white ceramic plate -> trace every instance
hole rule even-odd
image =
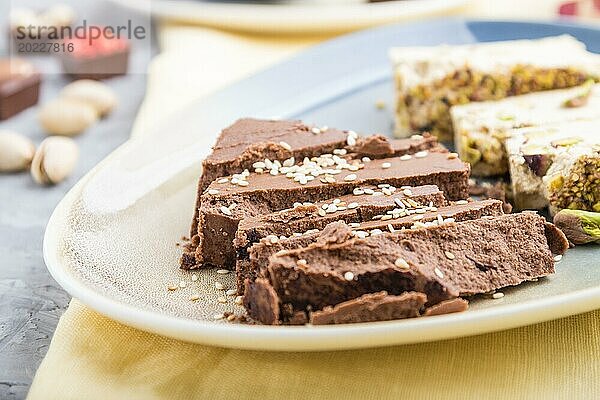
[[[308,0],[282,1],[278,4],[258,4],[250,2],[227,2],[192,0],[113,0],[120,4],[142,12],[149,12],[158,17],[222,28],[262,32],[287,32],[291,33],[308,32],[345,32],[407,19],[441,14],[465,5],[468,0],[400,0],[377,3],[368,3],[364,0]]]
[[[159,334],[193,342],[237,348],[299,351],[345,349],[428,341],[477,334],[524,325],[583,312],[600,307],[600,247],[582,246],[569,251],[557,266],[557,273],[548,278],[504,290],[506,296],[500,300],[476,299],[466,313],[407,320],[334,326],[273,327],[243,325],[214,320],[213,315],[224,311],[243,312],[230,295],[224,305],[216,300],[225,294],[213,287],[217,280],[229,288],[233,288],[233,276],[207,271],[198,272],[198,281],[192,281],[190,273],[177,269],[181,250],[174,244],[187,232],[194,202],[196,181],[200,173],[200,160],[205,157],[219,130],[241,116],[301,118],[307,121],[366,132],[389,132],[391,128],[391,109],[379,110],[374,105],[378,99],[391,104],[392,86],[386,52],[391,45],[458,43],[571,33],[585,41],[593,51],[600,51],[600,32],[594,29],[565,25],[446,20],[402,26],[396,26],[358,33],[316,47],[287,62],[256,75],[183,110],[165,125],[120,147],[77,184],[60,203],[49,221],[44,242],[44,256],[51,274],[69,293],[100,313],[128,325]],[[169,292],[166,287],[185,281],[185,287]],[[194,294],[200,294],[198,302],[188,300]]]

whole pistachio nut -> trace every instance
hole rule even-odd
[[[0,133],[0,172],[16,172],[26,170],[31,163],[35,152],[35,146],[27,137],[11,131],[2,130]]]
[[[108,114],[114,109],[118,102],[116,94],[109,86],[104,83],[93,80],[84,79],[75,81],[64,87],[60,95],[62,98],[85,103],[95,108],[99,115],[104,116]]]
[[[554,224],[559,227],[571,242],[575,244],[582,244],[596,242],[600,242],[600,213],[587,211],[567,209],[563,209],[554,216]]]
[[[73,171],[78,160],[79,152],[77,145],[72,139],[65,137],[54,136],[45,139],[40,145],[34,156],[31,166],[31,174],[33,178],[37,183],[47,185],[56,184],[67,178]]]
[[[71,136],[78,135],[95,123],[99,117],[98,111],[92,106],[84,102],[63,98],[59,98],[44,105],[41,109],[38,116],[42,126],[47,133],[52,135]]]

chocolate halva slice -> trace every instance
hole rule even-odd
[[[252,173],[248,171],[228,177],[218,179],[210,185],[201,197],[199,213],[199,231],[191,246],[196,248],[193,253],[184,254],[181,265],[185,268],[194,268],[205,264],[233,269],[235,265],[235,254],[233,242],[239,223],[242,219],[292,207],[296,203],[312,202],[349,194],[356,188],[361,186],[387,184],[398,188],[404,186],[437,185],[449,199],[462,199],[467,198],[469,166],[458,159],[451,153],[421,151],[413,155],[380,159],[347,159],[331,153],[309,159],[305,158],[300,164],[294,164],[291,158],[282,163],[269,165],[255,167],[261,171]]]
[[[516,213],[461,222],[444,223],[440,226],[396,231],[368,237],[364,239],[354,238],[340,243],[323,241],[299,249],[282,251],[271,256],[264,276],[259,283],[247,281],[244,303],[251,317],[265,323],[280,323],[301,312],[323,309],[367,294],[385,291],[393,296],[412,291],[426,294],[428,307],[461,296],[483,293],[554,273],[554,254],[563,254],[568,247],[568,242],[560,230],[551,228],[544,218],[534,213]],[[276,319],[268,318],[261,321],[263,315],[274,315],[273,309],[279,313]],[[271,295],[268,299],[262,296],[266,287]]]
[[[220,177],[232,175],[251,168],[254,163],[270,160],[284,160],[292,157],[299,159],[330,153],[337,149],[342,149],[372,158],[381,158],[414,153],[419,151],[435,149],[443,149],[437,142],[435,137],[426,133],[422,135],[414,135],[410,138],[399,140],[389,139],[380,135],[360,137],[353,132],[322,126],[312,126],[296,120],[265,120],[243,117],[221,132],[211,152],[202,164],[202,174],[199,180],[197,202],[192,223],[191,237],[197,233],[197,221],[200,196],[212,181]]]
[[[281,210],[268,214],[245,218],[239,223],[234,244],[238,258],[246,256],[248,247],[269,235],[282,236],[291,236],[296,233],[302,233],[314,229],[321,230],[329,223],[340,220],[349,223],[369,221],[376,216],[397,208],[401,205],[406,209],[444,206],[447,202],[441,190],[436,185],[397,188],[388,184],[380,184],[379,186],[365,187],[358,187],[354,189],[352,194],[315,202],[295,203],[293,208]]]
[[[294,249],[306,246],[317,241],[336,241],[340,242],[355,237],[362,238],[387,232],[415,227],[426,227],[445,223],[479,218],[485,216],[503,215],[501,200],[486,200],[474,202],[459,201],[439,208],[428,204],[414,206],[408,201],[396,203],[394,207],[380,215],[376,215],[361,222],[350,222],[346,224],[341,221],[327,225],[323,230],[311,229],[301,234],[295,233],[287,237],[283,237],[278,234],[272,234],[251,246],[236,262],[236,276],[238,293],[243,295],[245,279],[252,281],[258,276],[260,270],[267,266],[269,257],[279,251]]]

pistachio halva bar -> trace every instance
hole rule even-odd
[[[462,160],[471,163],[473,176],[486,176],[503,175],[508,172],[508,158],[505,146],[505,141],[511,130],[516,128],[541,126],[563,122],[596,119],[600,118],[600,84],[595,85],[590,82],[581,86],[567,89],[547,91],[512,97],[495,101],[476,102],[452,107],[450,111],[453,123],[455,148]]]
[[[251,246],[246,252],[248,254],[238,257],[236,265],[236,274],[238,294],[243,294],[246,279],[253,281],[268,264],[269,257],[279,251],[300,248],[321,240],[331,240],[338,224],[346,223],[350,230],[342,233],[361,238],[408,228],[433,226],[451,222],[475,219],[485,216],[503,215],[502,202],[497,200],[489,200],[473,202],[462,201],[454,202],[438,207],[432,205],[432,203],[416,204],[408,199],[403,199],[381,215],[375,215],[370,218],[364,218],[362,222],[351,222],[341,218],[335,223],[331,223],[322,230],[310,229],[303,233],[296,232],[288,236],[281,236],[274,234],[267,236]],[[279,227],[275,225],[274,231]]]
[[[339,232],[334,234],[334,240],[323,240],[298,249],[281,251],[270,257],[264,276],[247,284],[244,304],[250,316],[261,322],[270,324],[310,322],[312,312],[325,309],[370,293],[384,292],[395,296],[410,292],[423,293],[427,298],[425,306],[430,306],[462,296],[484,293],[554,273],[554,254],[563,254],[569,246],[562,232],[535,213],[525,212],[450,223],[430,227],[402,230],[361,238],[345,239]]]
[[[256,166],[259,172],[246,172],[218,179],[209,186],[200,199],[198,232],[193,261],[189,253],[183,256],[183,267],[193,268],[205,264],[233,269],[236,257],[233,242],[239,222],[245,218],[292,207],[294,203],[302,203],[351,194],[356,187],[371,185],[388,184],[395,187],[431,184],[437,185],[449,199],[462,199],[467,198],[469,166],[451,154],[422,151],[414,155],[379,159],[347,159],[330,153],[318,157],[306,158],[297,165],[291,158],[278,164]]]
[[[477,101],[496,100],[511,96],[546,90],[566,88],[583,84],[590,78],[597,79],[600,74],[600,56],[586,51],[585,45],[569,35],[531,40],[518,40],[502,42],[422,47],[398,47],[390,50],[396,89],[396,115],[395,134],[399,137],[408,136],[416,131],[428,131],[445,141],[451,141],[453,133],[449,110],[451,106]]]
[[[519,209],[540,209],[549,206],[552,215],[562,209],[575,209],[600,212],[600,119],[592,121],[582,121],[537,127],[512,130],[506,143],[508,151],[514,203]]]

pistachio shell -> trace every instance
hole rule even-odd
[[[11,131],[0,131],[0,172],[14,172],[26,170],[33,158],[35,151],[35,145],[26,137]]]
[[[99,116],[95,108],[83,102],[63,98],[59,98],[44,105],[39,114],[39,120],[42,126],[47,133],[55,135],[72,136],[79,134],[85,130],[97,121]]]
[[[101,82],[85,79],[87,80],[79,80],[71,83],[62,90],[60,96],[64,98],[88,104],[96,109],[98,113],[102,116],[109,114],[114,108],[117,105],[118,101],[116,94],[109,86]]]
[[[42,142],[36,152],[31,165],[31,174],[34,180],[40,184],[56,184],[64,180],[71,174],[75,167],[79,155],[79,151],[77,145],[72,139],[65,137],[49,137]]]

